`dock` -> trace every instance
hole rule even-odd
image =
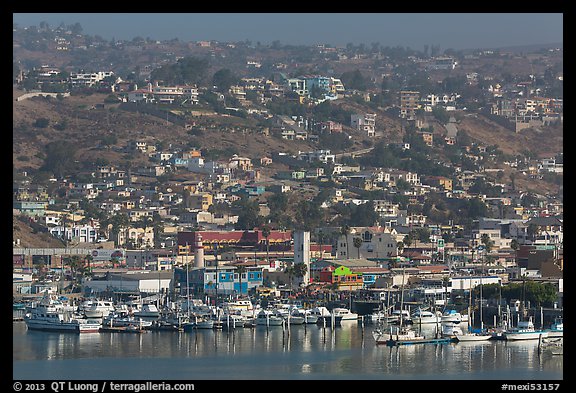
[[[429,343],[434,344],[443,344],[448,343],[455,342],[455,338],[447,337],[445,338],[432,338],[428,339],[406,340],[388,340],[384,343],[389,346],[411,345],[416,344],[425,344]]]
[[[137,328],[125,327],[104,327],[104,326],[99,329],[100,332],[127,333],[145,333],[149,331],[146,329]]]

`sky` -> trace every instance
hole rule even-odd
[[[223,42],[236,42],[248,40],[254,43],[269,44],[275,41],[289,45],[306,45],[325,44],[342,47],[349,43],[356,45],[363,43],[368,46],[376,42],[383,46],[402,46],[421,51],[425,45],[439,45],[441,49],[484,49],[537,44],[554,44],[563,42],[563,13],[557,13],[13,13],[13,22],[22,27],[38,25],[43,21],[55,28],[62,23],[68,25],[80,23],[85,34],[99,35],[105,39],[130,40],[137,36],[159,40],[168,40],[177,38],[181,41],[194,41],[211,40]]]

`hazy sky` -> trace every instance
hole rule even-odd
[[[283,44],[308,45],[323,43],[335,46],[344,46],[348,43],[369,45],[377,41],[383,46],[403,46],[422,51],[424,45],[440,45],[441,49],[460,49],[493,48],[519,45],[563,43],[563,13],[557,13],[66,13],[13,13],[13,21],[22,27],[36,25],[43,21],[56,28],[62,21],[67,25],[78,22],[82,25],[84,33],[109,38],[130,40],[137,36],[160,40],[178,39],[182,41],[214,40],[224,42],[235,42],[247,40],[268,44],[277,39]]]

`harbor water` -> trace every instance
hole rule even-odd
[[[143,333],[124,333],[108,332],[73,334],[28,330],[23,321],[14,321],[13,326],[13,380],[252,380],[267,379],[300,380],[312,379],[327,380],[341,379],[366,380],[563,380],[563,357],[538,352],[538,339],[524,342],[489,341],[478,343],[419,344],[391,347],[376,344],[371,334],[376,325],[354,322],[348,322],[333,328],[316,325],[256,327],[218,330],[198,330],[189,332],[167,331],[151,331]]]

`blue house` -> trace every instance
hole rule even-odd
[[[259,286],[263,285],[263,279],[262,268],[258,267],[248,267],[246,271],[240,275],[237,271],[237,266],[222,265],[224,266],[218,266],[218,277],[216,277],[216,266],[200,267],[190,267],[188,279],[186,281],[186,270],[181,268],[175,270],[175,281],[179,283],[181,292],[186,292],[188,283],[190,294],[196,296],[221,294],[222,295],[246,294],[251,290]]]

